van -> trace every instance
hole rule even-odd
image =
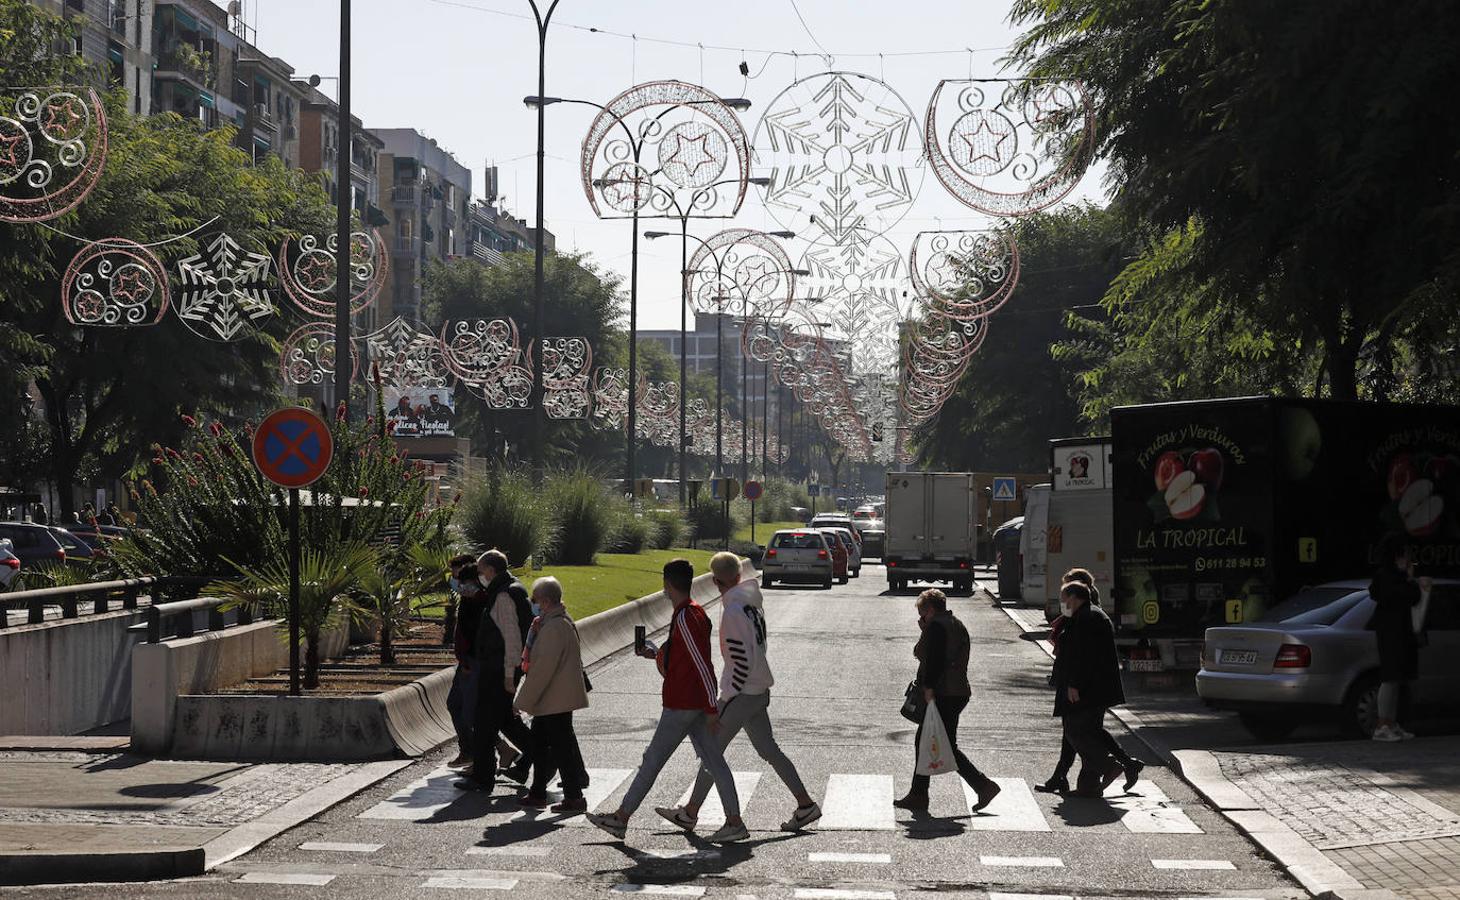
[[[1047,530],[1051,484],[1032,485],[1027,491],[1023,525],[1020,536],[1021,573],[1020,578],[1020,594],[1024,602],[1042,606],[1045,594],[1047,559]]]
[[[1111,444],[1108,438],[1075,438],[1051,441],[1051,485],[1046,520],[1046,565],[1049,576],[1046,580],[1044,598],[1046,617],[1051,621],[1059,615],[1059,576],[1073,568],[1084,568],[1091,572],[1100,595],[1108,603],[1113,594],[1114,560],[1113,494],[1111,486]]]

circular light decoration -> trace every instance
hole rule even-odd
[[[622,430],[625,426],[628,407],[628,376],[626,367],[599,367],[594,371],[592,387],[592,413],[591,424],[598,430]]]
[[[583,188],[594,213],[601,218],[651,217],[680,218],[732,217],[739,210],[747,191],[750,168],[749,141],[737,116],[717,95],[700,86],[668,80],[644,83],[631,88],[609,101],[592,123],[582,145],[580,166]]]
[[[794,82],[772,101],[758,123],[753,140],[759,168],[772,180],[764,202],[779,224],[810,241],[838,243],[858,231],[882,233],[906,215],[920,189],[924,175],[921,164],[922,144],[916,116],[903,99],[885,82],[857,73],[830,71]]]
[[[186,327],[201,337],[212,340],[231,341],[245,333],[245,329],[262,321],[276,311],[269,295],[271,257],[267,254],[247,250],[227,234],[218,234],[203,251],[178,262],[179,277],[182,287],[174,310]]]
[[[519,363],[523,357],[517,325],[509,318],[487,320],[445,322],[438,343],[445,367],[491,409],[526,409],[531,402],[532,372]]]
[[[1017,284],[1019,275],[1018,249],[1010,230],[993,231],[944,231],[922,232],[915,236],[908,261],[912,283],[918,297],[936,301],[938,311],[952,319],[962,321],[992,314],[1008,300]]]
[[[584,337],[548,337],[541,342],[543,356],[544,412],[549,419],[572,420],[587,418],[590,407],[590,377],[593,356],[590,342]],[[533,364],[532,349],[530,344],[526,370],[531,371]]]
[[[95,186],[104,167],[108,149],[108,124],[100,97],[94,89],[56,87],[0,90],[0,113],[0,221],[15,223],[36,223],[56,218],[75,208]]]
[[[694,311],[705,314],[749,315],[753,313],[772,315],[790,305],[795,291],[795,278],[789,256],[777,239],[760,231],[742,228],[732,228],[716,233],[697,248],[688,263],[684,277],[687,281],[686,292]]]
[[[280,371],[284,384],[296,386],[318,385],[333,382],[337,361],[334,327],[329,323],[316,322],[302,325],[286,339],[281,350]],[[357,378],[359,370],[359,356],[352,344],[350,348],[352,382]]]
[[[278,272],[286,294],[306,315],[333,320],[336,297],[336,259],[337,235],[328,235],[322,240],[314,235],[305,235],[296,239],[285,238],[278,252]],[[389,259],[383,238],[378,231],[361,231],[350,234],[351,313],[358,313],[370,306],[383,286],[389,272]]]
[[[148,248],[126,239],[112,238],[89,245],[73,258],[62,278],[62,307],[67,321],[74,325],[108,327],[150,326],[161,321],[169,305],[169,289],[167,275],[160,261]]]
[[[930,99],[925,120],[924,146],[935,176],[954,197],[974,209],[996,216],[1018,216],[1047,208],[1065,197],[1078,182],[1093,153],[1095,132],[1093,109],[1081,84],[1073,82],[986,82],[947,80],[940,82]]]
[[[857,373],[889,370],[897,364],[900,327],[905,317],[906,296],[911,286],[903,253],[887,238],[854,231],[840,244],[814,244],[802,255],[801,268],[811,273],[800,279],[805,292],[821,300],[815,311],[832,325],[833,335],[849,346],[851,370]]]

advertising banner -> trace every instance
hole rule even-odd
[[[451,388],[404,387],[386,386],[384,390],[384,399],[387,427],[394,427],[393,435],[400,437],[454,436],[454,400]]]

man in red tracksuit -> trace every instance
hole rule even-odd
[[[665,647],[656,653],[647,646],[640,655],[655,659],[663,679],[661,717],[636,775],[616,813],[587,815],[589,822],[617,838],[624,839],[629,819],[649,793],[661,770],[686,737],[715,783],[726,817],[725,825],[707,839],[716,843],[743,840],[749,836],[742,819],[738,797],[731,772],[713,732],[718,726],[717,687],[710,648],[711,626],[705,611],[690,596],[694,575],[692,564],[683,559],[675,559],[664,565],[664,593],[675,603]]]

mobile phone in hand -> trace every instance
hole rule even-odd
[[[635,626],[634,647],[636,653],[642,653],[646,645],[646,626],[642,625]]]

